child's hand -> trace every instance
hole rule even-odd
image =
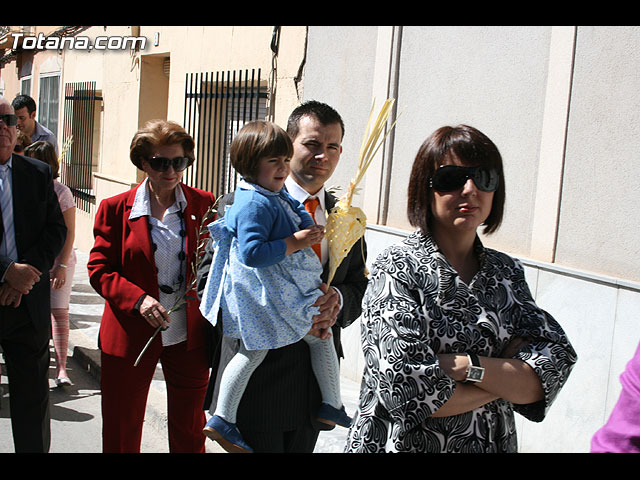
[[[324,236],[324,227],[319,225],[315,225],[306,229],[298,231],[284,240],[287,246],[286,255],[287,255],[311,246],[320,242]]]
[[[305,248],[315,244],[320,243],[324,236],[324,227],[319,225],[315,225],[306,229],[298,231],[293,234],[294,236],[300,243]]]

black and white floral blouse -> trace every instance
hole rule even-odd
[[[345,452],[513,452],[517,450],[514,410],[533,422],[541,422],[569,375],[577,356],[562,328],[550,315],[536,306],[528,288],[520,262],[502,253],[485,248],[477,238],[475,247],[480,259],[480,269],[468,286],[463,282],[430,237],[417,231],[398,244],[386,249],[373,264],[370,282],[364,297],[361,334],[365,363],[358,410],[347,439]],[[455,390],[457,383],[439,367],[436,355],[440,353],[475,353],[479,355],[499,357],[502,350],[514,337],[527,337],[532,341],[515,356],[532,366],[542,381],[545,397],[542,401],[527,405],[515,405],[500,399],[465,414],[438,418],[430,416],[445,403]]]

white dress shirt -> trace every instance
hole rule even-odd
[[[316,223],[319,225],[326,226],[326,219],[325,190],[324,185],[315,195],[311,195],[295,181],[290,174],[285,181],[285,186],[289,194],[295,199],[304,204],[304,201],[311,197],[315,197],[319,200],[319,204],[314,215]],[[324,236],[321,242],[321,262],[324,268],[329,260],[328,242]],[[340,309],[342,309],[343,299],[342,295],[339,289],[335,288],[333,289],[338,293],[340,300]]]
[[[178,185],[175,190],[176,202],[166,210],[162,220],[158,220],[152,216],[148,181],[146,178],[143,183],[137,190],[129,219],[148,216],[152,242],[157,246],[154,253],[155,262],[158,270],[158,285],[167,285],[176,289],[179,275],[182,274],[183,278],[181,285],[175,292],[168,294],[160,291],[158,301],[168,310],[176,304],[185,294],[186,282],[186,259],[181,262],[178,256],[180,252],[186,249],[186,239],[179,235],[184,223],[178,214],[186,208],[187,202],[183,192]],[[162,340],[163,346],[178,344],[186,340],[187,336],[187,325],[186,310],[184,306],[170,314],[170,328],[162,332]]]
[[[319,200],[319,204],[314,214],[316,223],[319,225],[326,226],[326,219],[325,192],[324,187],[314,195],[311,195],[294,181],[290,175],[285,181],[285,185],[289,194],[295,199],[304,204],[305,201],[309,198],[316,198]],[[323,238],[321,242],[321,262],[324,267],[329,259],[328,248],[328,244],[326,238]]]

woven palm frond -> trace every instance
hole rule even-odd
[[[361,181],[379,149],[384,142],[387,136],[395,126],[395,122],[384,132],[395,100],[388,98],[373,123],[375,100],[372,106],[360,151],[357,171],[350,183],[345,194],[339,199],[335,206],[329,213],[325,230],[329,248],[329,262],[330,269],[327,284],[331,283],[337,269],[355,243],[364,235],[366,227],[366,216],[360,208],[352,206],[352,202],[358,183]]]

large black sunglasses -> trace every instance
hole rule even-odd
[[[495,192],[499,185],[499,175],[496,169],[485,167],[467,167],[452,165],[443,165],[437,169],[435,173],[430,180],[430,186],[435,190],[439,192],[449,192],[457,190],[463,187],[468,179],[472,179],[477,188],[486,192]]]
[[[165,157],[152,157],[147,160],[152,169],[156,171],[163,172],[167,171],[171,165],[174,171],[179,172],[184,170],[190,165],[191,159],[187,157],[176,157],[172,159]]]
[[[4,122],[7,126],[13,126],[17,125],[17,116],[14,114],[0,114],[0,121]]]

